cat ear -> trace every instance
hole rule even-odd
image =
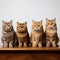
[[[12,23],[14,21],[11,20],[10,22]]]
[[[56,18],[52,19],[56,22]]]
[[[13,21],[11,19],[10,23],[11,21],[11,25]]]
[[[24,23],[27,24],[27,21]]]
[[[34,22],[34,20],[31,21]]]
[[[32,20],[33,23],[36,23],[36,21]]]
[[[42,25],[42,20],[40,20],[40,24]]]
[[[47,18],[46,18],[46,22],[51,21]]]
[[[34,22],[34,20],[31,21]]]
[[[2,20],[2,23],[4,23],[4,20]]]
[[[53,20],[56,24],[56,18],[55,18]]]
[[[16,23],[19,24],[19,22]]]
[[[13,22],[11,19],[10,23],[12,26],[12,22]]]
[[[34,23],[34,20],[32,20],[32,23]]]
[[[50,19],[46,18],[46,21]]]
[[[5,22],[6,21],[2,20],[2,26],[4,26]]]
[[[41,22],[42,24],[42,19]]]

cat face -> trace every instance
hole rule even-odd
[[[32,30],[36,32],[41,32],[43,28],[42,24],[42,20],[40,21],[36,22],[38,21],[32,21]]]
[[[46,20],[46,29],[51,30],[56,30],[56,19],[55,18],[51,20],[50,21],[47,17]]]
[[[17,31],[21,33],[23,33],[27,31],[27,22],[23,23],[21,23],[17,22]]]
[[[13,30],[12,21],[8,22],[2,21],[3,26],[2,27],[3,31],[8,32],[12,31]]]

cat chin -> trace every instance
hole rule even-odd
[[[11,32],[13,30],[8,31],[10,30],[4,30],[4,32]]]
[[[25,31],[17,31],[20,33],[25,33]]]

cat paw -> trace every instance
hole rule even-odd
[[[27,47],[27,43],[24,43],[24,47]]]
[[[3,46],[3,48],[7,48],[8,46],[8,45],[7,41],[4,41]]]
[[[50,47],[50,45],[46,45],[46,47]]]
[[[3,48],[7,48],[9,47],[4,45]]]
[[[29,43],[29,47],[33,46],[31,45],[33,44]]]
[[[37,47],[37,44],[32,44],[32,47]]]
[[[54,40],[52,43],[52,47],[56,47],[56,44]]]
[[[9,48],[12,48],[13,46],[13,42],[12,40],[9,44]]]
[[[21,44],[20,42],[18,47],[22,47],[22,42]]]
[[[46,47],[50,47],[50,44],[48,43],[47,42]]]
[[[46,46],[46,47],[50,47],[50,41],[47,41]]]
[[[40,44],[38,44],[38,47],[42,47],[42,45]]]
[[[56,45],[53,45],[53,47],[56,47]]]

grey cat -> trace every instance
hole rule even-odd
[[[13,28],[12,21],[8,22],[2,21],[2,39],[3,47],[5,48],[10,47],[14,47],[16,45],[17,41],[15,38],[15,32]]]

